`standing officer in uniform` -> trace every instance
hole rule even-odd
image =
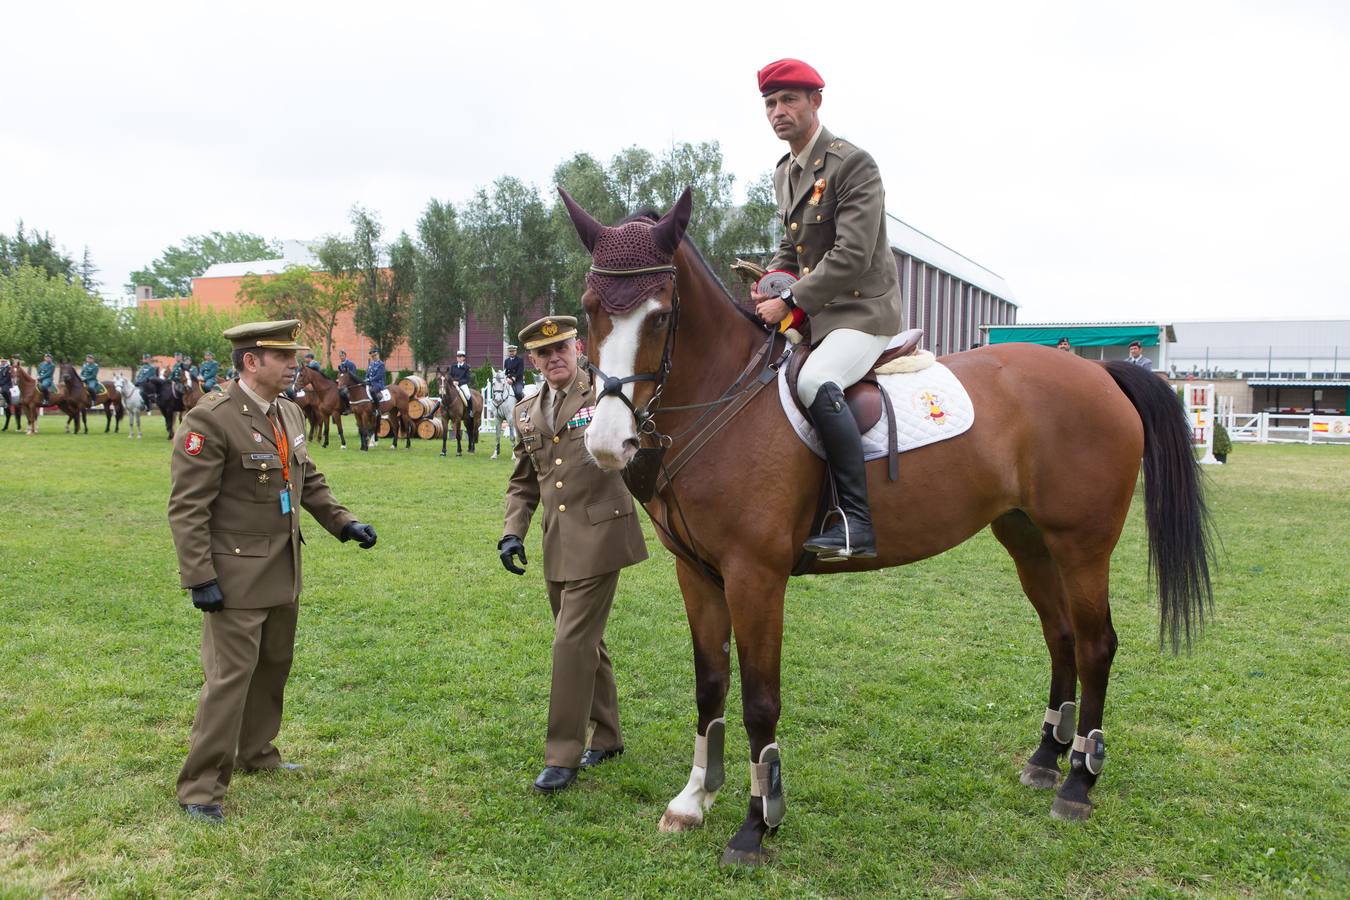
[[[774,188],[786,231],[770,267],[796,273],[800,279],[777,296],[754,293],[759,317],[767,324],[776,325],[795,307],[804,311],[809,320],[814,351],[803,365],[796,389],[821,437],[844,517],[833,517],[823,533],[809,537],[804,546],[826,560],[876,557],[860,434],[842,392],[867,374],[901,325],[901,299],[897,271],[886,232],[883,184],[871,155],[825,130],[818,119],[824,82],[814,68],[798,60],[786,59],[771,63],[757,73],[770,127],[791,148],[775,167]]]
[[[525,556],[523,541],[535,510],[542,502],[544,573],[555,622],[552,682],[544,767],[533,786],[547,794],[565,789],[575,781],[578,769],[592,767],[623,753],[613,669],[602,637],[622,568],[647,559],[646,547],[631,496],[618,472],[605,472],[590,462],[582,440],[596,400],[588,375],[577,366],[576,318],[560,316],[538,320],[520,332],[519,338],[546,379],[546,386],[514,409],[519,439],[515,449],[517,461],[507,490],[504,534],[497,548],[507,571],[524,575]],[[585,741],[589,722],[595,723],[589,748]]]
[[[523,399],[525,380],[525,362],[523,357],[518,356],[518,349],[516,345],[510,345],[506,348],[508,354],[503,364],[504,371],[517,403]]]
[[[1147,371],[1153,371],[1153,364],[1152,360],[1143,355],[1141,341],[1135,340],[1128,345],[1128,356],[1126,362],[1144,369]]]
[[[53,380],[56,367],[51,352],[44,353],[43,361],[39,365],[37,371],[39,386],[42,394],[43,406],[50,405],[50,396],[53,389]]]
[[[204,354],[204,358],[199,371],[202,391],[209,392],[216,390],[218,386],[219,364],[215,359],[212,351],[206,350]]]
[[[226,331],[240,376],[224,390],[207,394],[185,417],[175,436],[168,515],[175,543],[182,586],[191,590],[193,606],[205,612],[201,656],[205,680],[192,730],[190,751],[176,783],[179,803],[192,818],[214,822],[222,821],[221,800],[235,770],[296,769],[300,766],[284,762],[273,742],[281,724],[284,688],[291,668],[301,582],[301,506],[334,536],[369,549],[377,541],[373,527],[361,523],[337,501],[306,450],[304,418],[295,404],[278,397],[296,370],[299,324],[297,320],[242,324]]]
[[[151,354],[143,352],[141,364],[133,379],[133,383],[139,390],[147,410],[153,408],[153,403],[148,392],[155,384],[157,377],[157,370],[151,360]]]

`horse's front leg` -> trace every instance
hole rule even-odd
[[[726,593],[735,634],[742,685],[743,718],[750,745],[751,790],[746,818],[727,844],[720,862],[724,865],[760,865],[767,861],[763,838],[774,833],[786,814],[779,744],[775,741],[780,709],[780,672],[784,597],[788,572],[754,564],[743,569],[728,567]]]
[[[725,703],[730,681],[730,649],[731,621],[724,593],[695,567],[677,559],[676,570],[683,595],[693,643],[696,699],[698,714],[693,763],[689,779],[684,789],[669,804],[659,822],[659,829],[666,832],[683,831],[701,826],[724,781]]]

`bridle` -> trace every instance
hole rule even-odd
[[[588,367],[593,383],[602,389],[596,396],[596,405],[607,396],[615,396],[625,404],[633,415],[637,429],[641,433],[660,438],[653,417],[671,370],[674,341],[678,326],[680,308],[677,271],[673,263],[628,269],[611,269],[592,265],[589,270],[594,274],[617,277],[632,277],[649,274],[668,273],[672,275],[672,289],[671,310],[668,317],[661,361],[656,371],[621,377],[609,376],[591,362]],[[640,407],[636,407],[623,390],[624,385],[638,382],[654,382],[656,386],[651,397]]]

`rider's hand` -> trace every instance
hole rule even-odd
[[[509,572],[519,575],[526,574],[523,566],[528,565],[522,540],[517,535],[505,535],[498,543],[499,556],[505,569]],[[513,557],[519,557],[520,565],[519,567],[514,564]]]
[[[756,314],[766,325],[776,325],[790,314],[790,309],[780,297],[775,296],[757,303]]]
[[[201,585],[191,587],[192,600],[194,607],[204,612],[213,613],[220,611],[224,606],[224,597],[216,581],[212,580]]]

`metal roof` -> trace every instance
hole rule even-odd
[[[1350,388],[1350,379],[1323,379],[1293,378],[1289,379],[1275,378],[1249,378],[1246,383],[1251,387],[1317,387]]]
[[[1003,300],[1016,303],[1009,284],[1001,276],[915,228],[892,214],[887,212],[887,235],[893,248],[923,261],[968,283],[985,290]]]
[[[259,275],[279,274],[294,266],[305,266],[314,271],[321,267],[313,249],[318,242],[288,240],[282,242],[282,258],[229,263],[218,263],[210,266],[199,278],[240,277],[250,274]]]

